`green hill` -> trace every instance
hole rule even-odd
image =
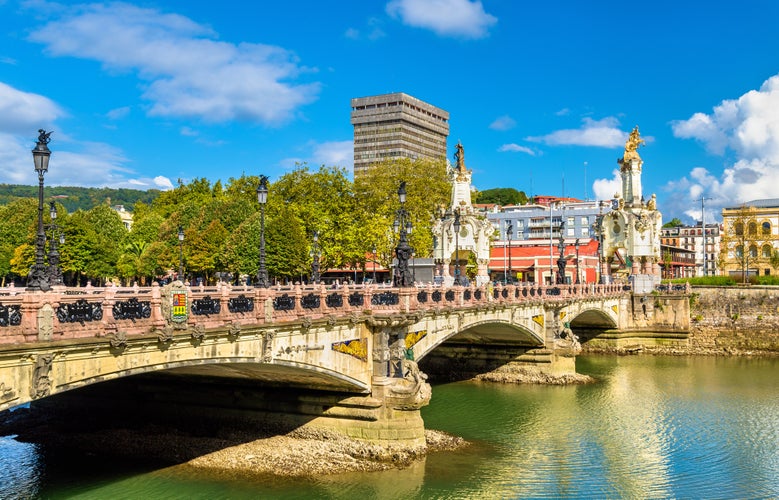
[[[94,188],[64,186],[44,187],[44,200],[55,198],[71,213],[79,209],[88,210],[107,201],[112,205],[124,205],[127,210],[132,211],[136,202],[140,201],[148,205],[161,194],[161,190],[150,190],[146,191],[129,189]],[[0,184],[0,205],[5,205],[17,198],[38,198],[38,186]]]

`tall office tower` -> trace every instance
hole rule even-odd
[[[447,157],[447,139],[449,132],[449,113],[425,102],[403,93],[393,93],[374,96],[351,99],[351,122],[354,127],[354,169],[355,177],[365,172],[372,164],[383,160],[403,157],[441,159]]]

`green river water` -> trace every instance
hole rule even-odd
[[[433,386],[433,400],[422,412],[426,426],[464,437],[473,444],[459,451],[436,453],[406,469],[371,473],[354,473],[305,479],[219,480],[194,477],[174,467],[156,470],[97,457],[61,457],[9,437],[0,437],[0,498],[185,499],[328,498],[369,499],[437,498],[446,499],[486,498],[779,498],[779,359],[632,356],[628,357],[582,356],[577,360],[577,371],[595,376],[599,383],[585,386],[557,387],[460,382]]]

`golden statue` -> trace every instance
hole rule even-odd
[[[640,146],[645,144],[645,140],[640,137],[639,129],[637,125],[630,134],[626,142],[623,158],[623,162],[627,162],[635,159],[640,160],[641,159],[638,153],[638,149]]]

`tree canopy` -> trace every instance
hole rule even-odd
[[[419,257],[430,254],[432,247],[431,225],[438,207],[448,202],[450,189],[444,161],[399,159],[380,163],[353,182],[344,168],[322,166],[313,170],[303,163],[270,184],[267,202],[261,211],[257,198],[258,175],[247,175],[213,183],[204,178],[178,183],[175,189],[135,199],[132,228],[128,231],[108,200],[71,211],[56,198],[59,211],[57,222],[66,241],[59,248],[65,284],[85,283],[87,279],[99,284],[111,278],[144,284],[177,273],[181,261],[186,277],[198,276],[212,282],[218,273],[230,273],[235,278],[256,275],[259,264],[260,225],[264,214],[267,269],[272,280],[306,280],[311,271],[313,234],[317,232],[321,269],[364,269],[366,261],[373,259],[375,246],[377,259],[384,266],[390,265],[397,236],[393,231],[393,221],[400,206],[397,193],[401,180],[407,183],[407,200],[404,207],[413,223],[410,243]],[[37,223],[37,193],[31,190],[30,197],[14,199],[0,209],[0,276],[20,278],[26,276],[34,260]],[[47,253],[51,236],[49,216],[46,209],[43,217],[47,228]],[[179,227],[185,238],[179,241]]]

